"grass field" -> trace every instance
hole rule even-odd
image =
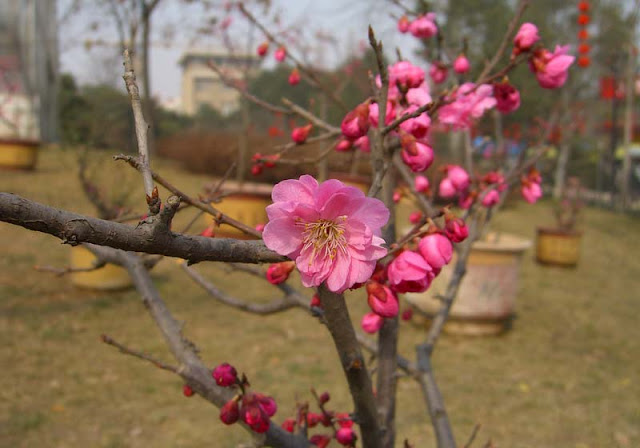
[[[589,448],[640,447],[640,220],[595,209],[587,209],[581,226],[584,231],[581,262],[575,270],[538,266],[528,252],[523,263],[517,317],[512,330],[500,337],[471,339],[443,336],[434,356],[434,366],[460,446],[479,422],[482,426],[475,446],[482,446],[490,437],[500,448],[549,447]],[[183,398],[180,379],[102,344],[98,338],[103,332],[130,346],[171,361],[162,340],[134,291],[104,293],[75,289],[67,278],[34,271],[33,265],[65,266],[69,249],[52,237],[0,223],[0,366],[0,447],[234,447],[248,438],[244,430],[219,423],[217,410],[199,398]],[[247,374],[255,389],[274,396],[279,404],[277,423],[294,413],[295,401],[310,399],[309,387],[330,391],[335,410],[351,411],[343,377],[327,331],[311,317],[297,310],[266,318],[248,316],[217,303],[189,281],[173,261],[164,259],[154,271],[157,286],[175,315],[185,323],[185,333],[199,346],[203,358],[213,366],[226,360]],[[43,151],[37,171],[32,173],[0,172],[0,191],[12,192],[43,203],[83,213],[94,213],[75,180],[73,152],[52,149]],[[399,384],[398,447],[406,437],[417,447],[434,447],[433,436],[417,385],[405,378]],[[530,206],[522,204],[501,213],[493,228],[532,238],[536,226],[552,224],[549,203]],[[278,292],[270,286],[211,264],[196,268],[237,295],[260,300]],[[128,166],[110,161],[105,153],[100,176],[115,179],[109,183],[114,190],[125,185],[137,192],[132,201],[142,205],[141,182]],[[208,178],[188,175],[162,160],[155,167],[187,192],[196,193]],[[402,352],[413,357],[413,347],[425,334],[424,329],[404,322],[401,337]],[[361,316],[367,306],[360,293],[347,297],[354,316]],[[179,217],[177,227],[191,217]]]

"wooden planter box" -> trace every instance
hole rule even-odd
[[[127,270],[119,266],[111,264],[107,264],[103,267],[92,271],[71,273],[71,280],[74,285],[82,288],[98,290],[118,290],[128,288],[132,286],[132,282]],[[91,251],[81,246],[71,247],[70,262],[71,268],[88,268],[92,266],[96,257]]]
[[[491,235],[488,240],[474,242],[468,261],[467,272],[461,284],[444,331],[451,334],[478,336],[499,334],[508,328],[514,314],[516,298],[518,290],[520,263],[524,253],[531,245],[531,241],[511,235]],[[447,265],[425,293],[406,294],[407,300],[428,317],[426,324],[430,324],[430,317],[436,315],[442,304],[435,296],[444,294],[456,262],[455,256],[451,263]]]
[[[6,169],[25,170],[31,170],[35,168],[37,160],[37,156],[40,143],[34,140],[22,139],[0,138],[0,168]]]
[[[536,251],[536,257],[537,261],[543,264],[571,267],[576,266],[579,260],[581,239],[581,233],[547,228],[537,228]]]

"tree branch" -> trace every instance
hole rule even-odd
[[[288,260],[267,248],[262,241],[203,237],[186,235],[169,231],[161,232],[152,224],[142,223],[136,228],[127,225],[85,216],[46,206],[12,194],[0,192],[0,220],[32,230],[50,234],[59,238],[66,244],[75,245],[82,243],[90,243],[124,250],[182,258],[192,263],[204,261],[219,261],[253,263],[272,263]]]

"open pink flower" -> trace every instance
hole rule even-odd
[[[324,282],[331,291],[340,293],[358,283],[362,283],[369,279],[375,268],[377,260],[386,255],[387,250],[381,246],[385,241],[379,236],[381,228],[389,218],[389,212],[381,201],[366,197],[358,188],[346,186],[338,180],[331,179],[319,184],[312,176],[304,175],[297,180],[289,179],[275,185],[272,192],[273,204],[266,208],[269,219],[263,233],[263,240],[269,249],[295,260],[303,285],[307,287],[318,286]]]
[[[429,287],[430,283],[434,276],[433,270],[431,267],[421,255],[415,252],[406,250],[399,255],[389,264],[387,272],[390,284],[394,290],[401,293],[408,292],[423,292]]]
[[[476,87],[474,83],[464,83],[458,89],[451,98],[452,102],[443,106],[439,112],[439,118],[442,123],[452,125],[454,129],[464,129],[469,128],[472,124],[474,119],[480,118],[485,112],[496,105],[496,101],[493,97],[493,87],[487,84],[483,84]]]
[[[552,54],[546,48],[535,52],[534,56],[529,63],[531,71],[534,72],[540,86],[547,89],[553,89],[563,86],[568,77],[568,69],[574,61],[575,57],[566,54],[568,50],[568,46],[557,46]]]
[[[538,183],[529,181],[524,181],[521,186],[521,191],[522,195],[527,202],[531,204],[535,203],[538,199],[542,197],[542,189]]]
[[[411,105],[415,105],[419,107],[431,102],[432,98],[430,94],[429,87],[427,83],[423,83],[422,85],[416,88],[409,89],[406,94],[406,98],[407,102]]]

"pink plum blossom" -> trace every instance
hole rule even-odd
[[[486,207],[491,207],[495,205],[499,202],[500,198],[499,192],[495,189],[492,189],[485,194],[482,200],[482,205]]]
[[[542,190],[539,183],[526,181],[522,183],[521,190],[522,195],[527,202],[531,204],[535,203],[539,199],[542,197]]]
[[[513,85],[508,82],[501,82],[493,84],[493,93],[496,100],[496,109],[503,113],[507,113],[512,112],[518,109],[520,105],[520,93]]]
[[[380,236],[381,227],[389,220],[389,212],[381,201],[366,197],[358,188],[346,186],[338,180],[331,179],[319,184],[312,176],[304,175],[297,180],[289,179],[275,185],[272,192],[273,204],[266,209],[269,219],[263,233],[263,240],[268,248],[295,261],[304,287],[318,286],[324,282],[331,291],[340,293],[358,283],[362,283],[369,279],[376,266],[376,261],[386,255],[387,250],[383,247],[384,241]]]
[[[428,264],[432,267],[434,271],[439,271],[444,266],[450,262],[453,254],[453,247],[450,240],[440,233],[433,233],[427,235],[421,239],[418,245],[418,250]]]
[[[417,175],[414,180],[414,187],[417,193],[418,192],[423,193],[428,191],[430,183],[427,177],[421,175]]]
[[[409,31],[410,22],[406,15],[404,15],[398,20],[397,27],[398,31],[403,34]]]
[[[396,86],[404,92],[405,92],[409,89],[421,86],[425,78],[425,74],[422,68],[414,65],[407,61],[400,61],[393,65],[389,66],[389,84]]]
[[[412,21],[409,26],[409,32],[414,36],[418,38],[429,38],[437,34],[438,28],[435,22],[436,13],[428,13],[428,14],[420,16]]]
[[[447,165],[447,176],[450,180],[455,189],[460,192],[467,189],[470,183],[470,177],[464,168],[458,165]]]
[[[533,23],[526,23],[522,24],[519,30],[514,38],[514,54],[516,55],[522,52],[528,51],[540,38],[538,34],[538,29]]]
[[[427,133],[431,124],[431,120],[428,114],[426,112],[421,114],[417,117],[408,119],[400,124],[400,128],[406,132],[411,134],[417,138],[423,138]],[[408,114],[415,112],[419,106],[411,105],[404,111],[403,115]]]
[[[534,72],[539,84],[542,88],[551,89],[559,88],[566,82],[568,75],[568,69],[575,60],[574,56],[567,55],[568,50],[568,46],[557,46],[552,54],[546,49],[542,49],[536,52],[534,56],[530,61],[530,69]]]
[[[496,102],[492,95],[493,91],[493,87],[487,84],[483,84],[476,87],[474,83],[463,83],[457,90],[450,99],[452,102],[443,106],[439,112],[439,118],[442,123],[451,125],[455,129],[466,129],[471,127],[473,120],[479,118],[488,110],[495,106]]]
[[[400,156],[413,172],[420,172],[424,171],[432,164],[434,157],[433,149],[426,144],[420,142],[416,142],[405,149],[404,146]]]
[[[351,111],[346,114],[341,124],[341,130],[343,135],[350,140],[354,140],[367,134],[370,125],[369,120],[369,102],[363,102]]]
[[[470,64],[467,58],[462,54],[458,56],[454,62],[453,67],[454,71],[459,74],[463,74],[469,71],[470,67]]]
[[[423,83],[421,86],[414,88],[408,90],[406,94],[406,100],[410,105],[414,105],[419,107],[429,103],[433,100],[429,92],[429,88],[427,83]]]
[[[368,296],[368,303],[372,311],[382,317],[389,318],[396,316],[399,308],[397,297],[388,287],[376,282],[371,281],[367,283],[366,288]]]
[[[443,64],[439,62],[433,62],[429,70],[429,74],[432,80],[435,84],[439,84],[445,81],[447,77],[448,73],[447,67]]]
[[[434,276],[433,270],[431,267],[421,255],[413,251],[405,250],[396,257],[388,266],[387,272],[389,281],[394,290],[401,293],[408,292],[424,292],[429,286],[431,281]]]
[[[361,321],[361,326],[363,330],[367,333],[372,334],[376,333],[382,326],[384,322],[384,318],[373,312],[371,312],[364,315]]]
[[[282,46],[281,46],[275,51],[274,56],[274,58],[279,62],[283,62],[287,55],[286,48]]]
[[[439,185],[438,192],[439,196],[446,199],[452,198],[457,194],[457,190],[453,185],[450,178],[446,177],[441,180]]]
[[[468,228],[463,220],[452,215],[445,215],[445,233],[448,238],[453,242],[460,242],[467,238],[468,234]]]

